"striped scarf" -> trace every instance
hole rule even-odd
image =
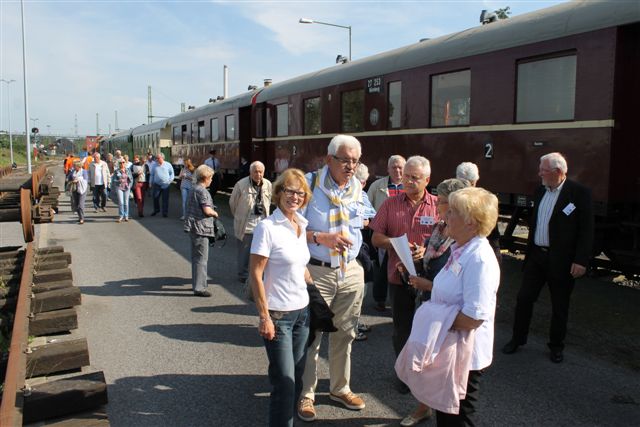
[[[315,181],[314,186],[320,189],[326,196],[331,203],[331,207],[329,211],[329,233],[339,233],[344,237],[349,238],[349,221],[350,217],[349,213],[348,206],[354,202],[362,203],[362,188],[360,182],[353,176],[341,194],[331,179],[328,166],[325,166],[315,174]],[[336,248],[330,248],[331,267],[340,267],[340,279],[344,278],[345,273],[348,260],[348,249],[339,252]]]

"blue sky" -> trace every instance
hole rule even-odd
[[[78,115],[78,135],[95,135],[98,112],[100,134],[115,130],[115,111],[118,110],[118,127],[123,129],[147,123],[147,86],[152,85],[153,115],[171,116],[180,112],[180,103],[199,106],[223,93],[223,65],[229,65],[229,95],[233,96],[246,91],[249,84],[261,85],[266,77],[275,82],[334,65],[336,56],[348,54],[348,30],[315,24],[307,25],[297,23],[303,17],[352,27],[352,55],[354,60],[413,43],[422,38],[432,38],[477,26],[480,12],[510,6],[513,16],[557,4],[562,1],[255,1],[29,1],[25,3],[29,112],[42,133],[74,134],[74,115]],[[24,116],[20,1],[0,0],[0,78],[17,80],[11,86],[10,99],[5,82],[0,85],[0,130],[8,130],[8,104],[11,109],[12,130],[24,132]]]

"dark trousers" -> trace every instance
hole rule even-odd
[[[524,269],[523,282],[518,294],[513,331],[513,338],[519,345],[527,342],[528,332],[533,312],[533,307],[544,285],[548,284],[550,292],[552,307],[552,317],[550,327],[550,340],[548,344],[551,349],[557,351],[563,350],[567,327],[570,297],[574,286],[574,280],[570,273],[570,266],[564,271],[559,272],[551,270],[549,252],[534,246],[529,254]]]
[[[476,412],[476,407],[479,396],[480,382],[482,375],[482,371],[470,371],[467,384],[467,392],[465,397],[466,398],[460,401],[460,409],[459,414],[449,414],[438,411],[436,411],[436,416],[437,426],[441,427],[443,426],[450,427],[474,426],[478,424],[478,420]]]
[[[154,211],[155,213],[160,212],[160,199],[162,199],[162,216],[168,216],[169,196],[170,186],[168,186],[164,189],[155,183],[153,186],[153,195]]]
[[[385,303],[387,298],[388,287],[387,268],[388,259],[388,255],[386,252],[381,263],[374,262],[374,267],[373,271],[374,275],[374,279],[372,293],[374,301],[378,303]]]
[[[105,185],[95,185],[93,188],[93,205],[94,209],[105,208],[106,204],[106,200],[107,196],[106,193]]]
[[[406,285],[401,285],[389,284],[389,292],[391,296],[392,306],[393,330],[392,340],[395,353],[398,356],[410,336],[415,309],[416,292],[414,288]]]

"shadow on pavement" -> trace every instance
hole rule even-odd
[[[139,328],[146,332],[157,333],[170,339],[192,342],[203,342],[210,343],[229,344],[246,347],[259,347],[263,345],[262,342],[255,329],[255,325],[251,322],[246,324],[206,324],[202,323],[180,324],[170,324],[172,325],[160,324],[150,325]]]

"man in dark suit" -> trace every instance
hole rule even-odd
[[[530,224],[527,255],[525,259],[523,281],[517,299],[512,339],[501,350],[506,354],[512,354],[522,345],[526,343],[534,305],[543,286],[548,283],[550,291],[552,307],[549,348],[551,361],[559,364],[563,359],[564,339],[566,334],[570,296],[574,286],[574,281],[585,274],[591,254],[594,232],[591,192],[588,188],[566,178],[567,164],[561,153],[550,153],[540,158],[539,175],[542,180],[542,186],[535,192],[533,213]]]

